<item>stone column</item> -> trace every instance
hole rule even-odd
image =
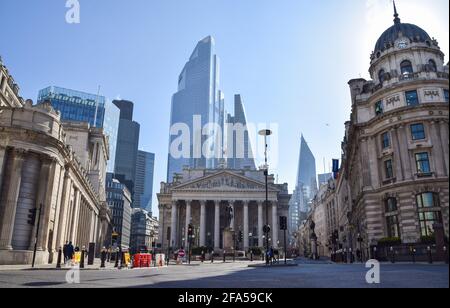
[[[4,176],[5,176],[4,172],[6,159],[6,147],[0,145],[0,191],[2,187],[2,181]]]
[[[173,201],[172,203],[171,216],[171,238],[170,247],[171,245],[174,249],[176,247],[177,243],[177,220],[178,214],[177,216],[178,203],[177,201]]]
[[[74,245],[77,243],[78,237],[78,225],[80,213],[81,201],[81,192],[77,189],[74,194],[75,195],[75,199],[73,203],[73,207],[71,225],[70,241],[72,241]]]
[[[441,146],[441,139],[439,136],[439,124],[434,121],[430,121],[430,131],[431,139],[433,146],[433,151],[429,155],[430,159],[431,171],[435,173],[439,177],[446,177],[446,170],[444,156],[444,152]]]
[[[66,232],[68,225],[68,218],[67,220],[68,215],[70,199],[72,181],[69,175],[69,171],[66,171],[64,176],[63,193],[62,199],[61,199],[59,223],[56,242],[57,247],[59,246],[63,246],[64,244]]]
[[[274,248],[278,248],[278,219],[277,202],[272,202],[272,245]]]
[[[441,146],[443,150],[444,156],[444,161],[446,170],[446,174],[448,177],[449,173],[449,128],[448,124],[444,121],[440,121],[439,124],[440,128],[440,132]]]
[[[264,247],[263,234],[264,236],[263,229],[263,201],[258,201],[258,246],[260,247]]]
[[[187,248],[189,243],[189,238],[188,231],[189,225],[191,222],[191,200],[186,200],[186,213],[185,230],[185,240],[184,247]]]
[[[13,248],[11,244],[14,227],[16,212],[18,197],[20,189],[22,176],[22,171],[23,163],[25,156],[25,152],[20,150],[14,150],[11,154],[11,164],[9,181],[7,183],[7,187],[5,193],[7,194],[6,198],[6,202],[4,206],[4,213],[2,221],[2,225],[0,227],[0,250],[12,250]]]
[[[220,250],[220,201],[214,201],[215,205],[215,211],[214,230],[214,250],[216,251]]]
[[[244,251],[247,251],[249,247],[249,201],[244,201],[243,208],[243,220],[244,220],[243,224],[244,232],[243,236],[244,244]]]
[[[200,213],[200,245],[201,247],[205,247],[206,245],[206,201],[200,201],[200,208],[201,206]]]

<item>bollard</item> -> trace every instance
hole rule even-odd
[[[62,251],[61,247],[60,246],[58,250],[58,254],[56,268],[60,269],[61,267]]]
[[[412,259],[413,263],[416,263],[415,255],[416,249],[412,247],[411,248]]]
[[[115,256],[115,263],[114,267],[117,268],[118,268],[119,264],[119,253],[120,252],[116,251]]]
[[[432,253],[431,247],[429,245],[427,248],[429,260],[429,264],[433,264]]]
[[[211,263],[214,263],[214,252],[212,252],[211,255]]]
[[[391,255],[391,261],[394,265],[395,261],[395,251],[393,247],[390,247]]]
[[[85,247],[83,247],[81,251],[80,264],[80,269],[83,269],[84,268],[85,256]]]
[[[223,263],[226,263],[226,251],[223,251]]]
[[[250,254],[251,260],[252,263],[253,261],[253,249]]]

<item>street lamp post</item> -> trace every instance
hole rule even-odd
[[[265,148],[264,152],[265,158],[264,172],[265,178],[265,188],[266,192],[265,205],[266,212],[265,210],[266,218],[266,224],[263,230],[266,236],[266,263],[268,266],[269,262],[269,258],[268,254],[269,248],[269,234],[270,230],[269,221],[268,198],[268,165],[267,152],[268,148],[267,139],[268,136],[272,135],[272,131],[267,129],[266,129],[259,131],[259,135],[264,136],[264,140]]]

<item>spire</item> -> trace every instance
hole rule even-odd
[[[400,24],[401,22],[400,17],[399,19],[399,14],[398,14],[395,2],[395,0],[393,0],[394,11],[394,15],[395,19],[394,20],[394,24]]]

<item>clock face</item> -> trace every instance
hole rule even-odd
[[[408,47],[408,42],[406,40],[402,40],[400,41],[399,41],[397,45],[399,47],[397,48],[403,49]]]

